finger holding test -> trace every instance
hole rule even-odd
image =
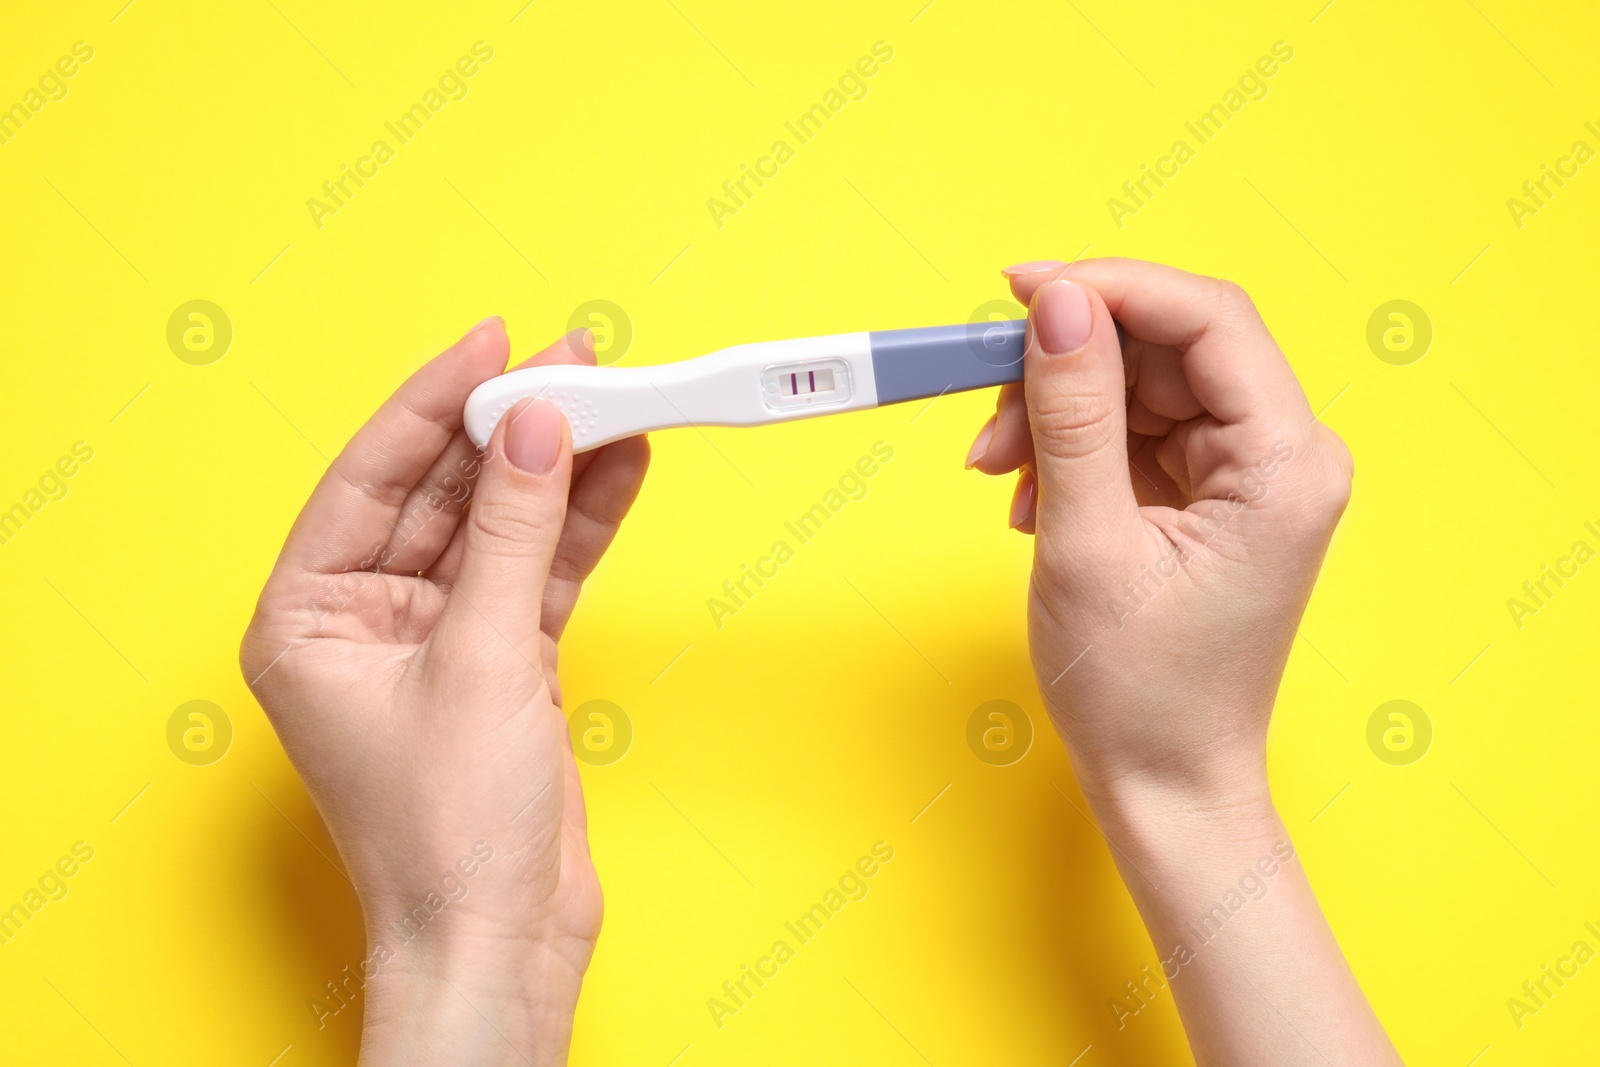
[[[503,324],[492,318],[481,323],[450,348],[421,367],[393,394],[352,438],[317,485],[286,540],[280,562],[311,572],[334,574],[371,567],[389,543],[411,493],[463,428],[462,407],[473,389],[496,374],[507,358]]]
[[[995,415],[985,425],[968,456],[967,466],[986,474],[997,475],[1015,471],[1033,458],[1033,442],[1027,419],[1027,410],[1022,382],[1003,385],[997,394]]]
[[[480,452],[460,425],[460,417],[449,443],[402,505],[379,569],[396,573],[414,573],[432,568],[435,577],[439,577],[441,558],[457,539],[461,515],[467,508],[480,467]],[[571,332],[518,366],[582,361],[584,349],[576,335],[585,331]],[[504,321],[497,316],[484,321],[478,330],[495,336],[501,347],[502,366],[510,351]]]
[[[1237,423],[1267,413],[1310,411],[1293,371],[1243,291],[1234,284],[1153,263],[1116,258],[1080,261],[1065,268],[1062,276],[1093,286],[1130,337],[1181,352],[1181,366],[1191,393],[1209,414],[1226,423]],[[1047,272],[1013,275],[1011,288],[1019,300],[1027,300],[1053,276]]]
[[[469,498],[482,464],[492,453],[492,446],[483,450],[478,449],[462,430],[447,453],[429,474],[429,482],[446,500],[462,494],[460,488],[447,480],[456,472],[471,472],[465,492]],[[595,364],[594,353],[587,328],[580,328],[569,332],[547,347],[502,373],[536,366]],[[466,530],[465,524],[457,523],[448,528],[449,536],[443,548],[410,569],[415,570],[426,569],[429,577],[444,584],[452,584],[458,571]],[[589,454],[574,456],[573,471],[576,480],[592,461]],[[464,498],[457,509],[470,509],[470,500]],[[423,551],[418,551],[408,563],[424,557]],[[397,563],[393,569],[404,569]]]
[[[444,614],[430,641],[447,650],[468,650],[474,658],[510,652],[534,670],[541,659],[541,607],[546,580],[565,520],[572,464],[571,435],[564,416],[551,402],[531,397],[511,409],[492,435],[473,502],[463,526],[465,533],[458,573]]]
[[[545,586],[542,623],[547,634],[558,639],[563,632],[584,582],[606,552],[640,491],[652,455],[647,437],[641,433],[574,456],[572,482],[566,519]],[[582,363],[593,367],[597,363],[592,331],[582,327],[566,336]]]
[[[1062,277],[1036,287],[1030,306],[1024,389],[1034,446],[1033,472],[1038,480],[1038,522],[1041,529],[1057,529],[1082,545],[1109,549],[1125,543],[1139,516],[1128,465],[1125,378],[1120,345],[1111,312],[1094,288]]]

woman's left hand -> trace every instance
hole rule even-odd
[[[471,389],[502,372],[510,349],[502,320],[492,317],[414,374],[356,435],[317,486],[290,533],[241,645],[241,666],[330,830],[363,906],[369,950],[359,977],[367,1004],[362,1063],[564,1062],[578,990],[600,929],[603,902],[588,847],[584,806],[556,679],[557,644],[580,591],[636,497],[650,458],[645,440],[635,437],[575,458],[566,421],[551,403],[534,399],[508,411],[482,454],[461,429],[463,408]],[[591,338],[580,329],[534,357],[528,364],[594,362]]]

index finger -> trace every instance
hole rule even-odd
[[[370,560],[387,546],[406,499],[461,428],[465,399],[477,385],[499,373],[506,360],[508,345],[503,322],[497,317],[485,320],[445,352],[418,369],[353,436],[315,488],[288,535],[279,560],[306,571],[333,574],[370,567]]]
[[[1194,395],[1211,415],[1228,424],[1275,414],[1302,413],[1310,419],[1310,407],[1290,366],[1247,295],[1238,285],[1163,265],[1123,258],[1104,258],[1009,275],[1013,293],[1023,304],[1030,301],[1035,290],[1054,277],[1066,277],[1092,287],[1100,294],[1113,316],[1133,337],[1156,344],[1170,345],[1181,353],[1184,372]]]

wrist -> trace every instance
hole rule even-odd
[[[565,1064],[578,996],[593,943],[561,938],[511,938],[454,933],[439,937],[420,935],[402,942],[392,929],[369,934],[369,953],[364,965],[366,1007],[361,1056],[362,1065],[447,1063],[452,1065],[531,1064]]]
[[[1274,805],[1263,772],[1174,780],[1165,776],[1128,775],[1085,790],[1085,795],[1104,835],[1121,856],[1147,866],[1202,865],[1208,857],[1233,853],[1240,847],[1256,847],[1287,836]]]

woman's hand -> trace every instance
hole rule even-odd
[[[649,460],[643,438],[623,441],[574,459],[567,424],[554,406],[536,399],[508,412],[482,455],[462,431],[463,405],[472,388],[502,372],[510,349],[502,321],[493,317],[415,373],[355,436],[316,488],[290,533],[243,640],[240,664],[330,830],[363,906],[369,949],[355,986],[365,985],[364,1063],[564,1063],[578,989],[601,925],[601,892],[588,850],[583,802],[556,679],[557,644],[584,580],[606,549],[637,494]],[[528,363],[594,362],[588,331],[575,331]]]
[[[1044,699],[1065,737],[1085,793],[1097,801],[1130,791],[1179,789],[1199,801],[1225,804],[1264,796],[1266,730],[1281,674],[1327,545],[1351,491],[1351,457],[1338,437],[1314,418],[1294,374],[1246,294],[1232,284],[1134,260],[1098,260],[1009,270],[1014,295],[1031,308],[1025,386],[1007,386],[970,462],[990,475],[1020,470],[1011,525],[1037,535],[1029,615],[1032,655]],[[1120,346],[1113,316],[1127,336]]]
[[[1127,790],[1180,789],[1210,803],[1260,799],[1266,788],[1267,723],[1297,624],[1350,491],[1350,456],[1340,439],[1314,418],[1291,369],[1243,289],[1147,262],[1103,259],[1011,271],[1011,291],[1030,308],[1025,385],[1003,389],[991,436],[972,464],[990,475],[1021,469],[1010,525],[1037,536],[1028,633],[1039,685],[1072,753],[1082,789],[1096,801]],[[1120,347],[1114,317],[1126,332]]]
[[[1398,1060],[1326,926],[1267,788],[1265,753],[1269,717],[1300,618],[1351,487],[1351,458],[1340,439],[1315,419],[1290,367],[1247,296],[1235,285],[1133,260],[1026,264],[1006,271],[1031,320],[1023,385],[1002,390],[996,417],[980,434],[968,463],[994,475],[1020,470],[1011,525],[1036,536],[1029,602],[1029,645],[1043,699],[1066,743],[1079,781],[1151,933],[1198,1060],[1204,1064],[1391,1064]],[[1144,1009],[1145,997],[1120,994],[1109,1002],[1120,1028]]]

